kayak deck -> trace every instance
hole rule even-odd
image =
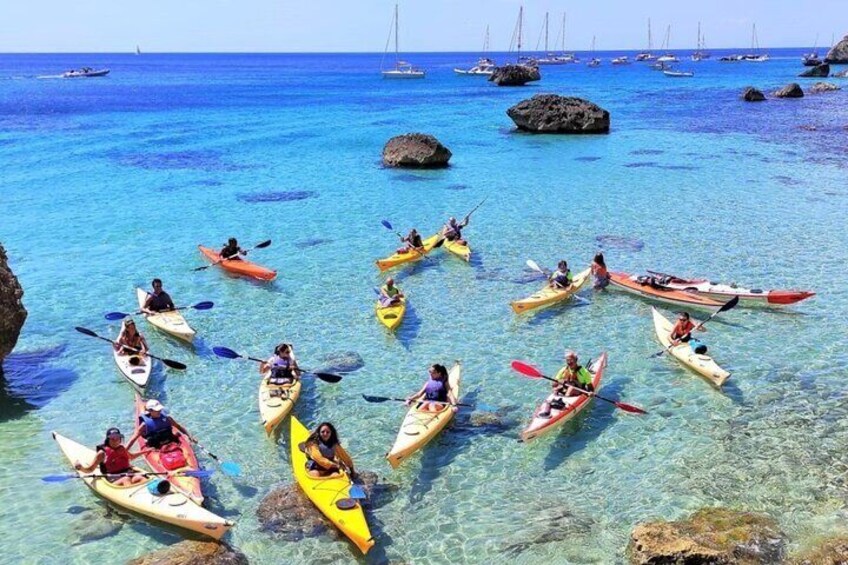
[[[405,314],[406,308],[406,298],[405,296],[400,299],[398,304],[383,307],[379,300],[376,302],[375,309],[376,316],[383,325],[390,330],[395,330],[401,323]]]
[[[152,369],[152,359],[147,356],[143,356],[133,354],[127,355],[120,354],[118,349],[112,348],[113,358],[121,374],[130,384],[139,389],[144,389],[147,385],[149,381]]]
[[[235,260],[226,260],[220,261],[221,257],[219,253],[213,249],[198,245],[198,249],[211,263],[215,263],[224,270],[237,275],[244,276],[264,281],[273,281],[277,275],[277,272],[260,265],[243,259]]]
[[[196,332],[188,324],[185,319],[179,311],[174,310],[172,311],[159,312],[152,315],[144,314],[145,319],[156,328],[166,333],[189,343],[193,342]],[[148,296],[148,292],[138,287],[136,290],[139,309],[143,308]]]
[[[711,310],[720,308],[724,303],[700,295],[659,286],[660,287],[640,283],[637,276],[619,272],[610,274],[610,283],[615,287],[626,292],[645,298],[674,305]]]
[[[575,294],[586,284],[590,278],[591,270],[587,269],[580,272],[573,278],[572,285],[564,289],[550,287],[547,283],[543,288],[528,297],[512,302],[511,306],[515,313],[519,314],[542,307],[550,306],[563,301]]]
[[[298,400],[302,389],[302,382],[299,378],[292,385],[276,385],[268,383],[269,370],[262,374],[259,389],[259,408],[261,420],[267,435],[271,435],[279,425],[291,411]]]
[[[695,293],[719,300],[725,301],[736,296],[742,301],[753,304],[764,304],[777,307],[791,305],[815,296],[816,292],[804,290],[768,290],[744,288],[733,284],[726,284],[711,282],[706,279],[688,279],[649,270],[649,274],[664,278],[660,283],[672,289]]]
[[[420,260],[430,253],[436,244],[442,238],[438,234],[430,237],[422,241],[423,247],[419,249],[414,249],[401,253],[395,253],[384,259],[377,260],[376,264],[381,272],[385,271],[403,264]]]
[[[731,375],[731,374],[719,366],[709,355],[696,353],[688,343],[682,343],[668,349],[671,343],[670,334],[673,328],[673,324],[653,307],[652,310],[655,331],[660,342],[669,352],[673,356],[684,365],[702,377],[719,390]]]
[[[451,253],[467,262],[470,262],[471,254],[471,250],[467,243],[463,244],[455,241],[450,241],[446,239],[444,242],[443,247]]]

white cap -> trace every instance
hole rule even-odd
[[[164,410],[164,406],[156,399],[151,399],[146,402],[146,411],[155,411],[160,412]]]

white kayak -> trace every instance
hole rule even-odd
[[[182,315],[179,311],[168,311],[164,312],[159,312],[153,315],[144,315],[148,322],[158,329],[188,343],[192,343],[196,333],[188,324]],[[139,308],[143,308],[148,296],[148,292],[140,288],[136,289]]]
[[[688,343],[681,343],[670,348],[668,352],[685,366],[697,373],[715,387],[720,389],[727,379],[731,376],[729,372],[720,367],[709,355],[696,353]],[[653,319],[656,333],[659,340],[663,347],[667,348],[671,345],[670,335],[674,325],[654,308],[652,308]]]
[[[141,389],[147,386],[150,376],[152,368],[152,359],[147,356],[143,356],[135,354],[126,355],[120,354],[118,350],[113,348],[113,357],[120,372],[132,385]]]

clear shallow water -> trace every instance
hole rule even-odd
[[[29,317],[17,351],[59,348],[39,367],[8,368],[0,429],[0,529],[7,562],[66,562],[79,525],[76,509],[103,507],[81,484],[43,485],[38,478],[67,469],[48,432],[55,429],[93,445],[109,425],[131,426],[132,392],[117,374],[106,347],[73,331],[75,324],[114,334],[103,312],[133,308],[133,287],[159,275],[179,303],[214,300],[216,309],[187,316],[201,337],[193,351],[147,329],[148,342],[160,355],[188,362],[188,372],[156,370],[151,389],[202,442],[243,467],[245,475],[234,482],[219,473],[206,484],[212,509],[239,521],[229,539],[256,563],[349,561],[356,558],[349,545],[323,537],[287,543],[260,531],[254,511],[273,486],[291,481],[286,432],[277,445],[266,439],[257,418],[255,366],[212,356],[212,344],[262,356],[280,339],[293,341],[303,365],[318,365],[323,354],[356,350],[367,365],[335,386],[309,380],[295,413],[308,424],[335,421],[359,468],[376,470],[399,488],[397,496],[369,516],[378,544],[368,561],[481,562],[510,557],[580,563],[620,561],[632,525],[648,518],[677,518],[707,504],[768,512],[799,545],[844,527],[845,371],[846,259],[844,162],[837,157],[848,119],[845,92],[749,106],[738,101],[740,88],[752,84],[770,90],[791,81],[800,68],[795,50],[764,64],[685,63],[698,73],[693,80],[670,80],[641,66],[543,68],[544,81],[522,89],[498,89],[476,78],[452,76],[451,67],[473,62],[475,55],[420,55],[411,58],[431,72],[425,81],[382,81],[376,73],[380,55],[192,55],[0,56],[0,217],[0,237],[25,288]],[[758,286],[814,288],[820,295],[789,313],[737,309],[715,321],[705,337],[718,361],[734,374],[723,396],[669,359],[646,359],[657,350],[648,303],[618,293],[584,294],[590,305],[571,305],[516,319],[507,303],[534,291],[540,282],[524,282],[524,261],[588,263],[602,234],[638,239],[644,246],[605,245],[610,268],[631,271],[653,268]],[[424,452],[393,473],[383,459],[403,416],[403,406],[362,402],[360,393],[400,396],[420,387],[428,363],[464,360],[463,393],[474,402],[509,409],[504,433],[471,427],[466,415]],[[601,402],[555,437],[524,445],[514,440],[547,386],[512,374],[507,363],[521,357],[554,372],[566,346],[587,358],[610,352],[605,394],[648,408],[650,417],[628,416]],[[395,276],[413,306],[396,337],[386,335],[373,317],[371,288],[381,282],[372,261],[396,248],[396,238],[380,226],[380,219],[430,232],[448,215],[462,215],[488,195],[467,232],[476,256],[469,266],[443,252]],[[613,132],[599,137],[538,137],[514,133],[505,109],[538,91],[586,96],[612,113]],[[254,258],[281,271],[273,285],[251,284],[211,269],[197,274],[197,243],[218,245],[234,234],[244,243],[275,240]],[[432,132],[454,152],[451,169],[402,173],[380,168],[380,151],[388,137],[409,131]],[[118,562],[176,541],[180,535],[131,519],[116,536],[77,545],[70,560]],[[81,64],[113,68],[104,80],[37,80]],[[249,202],[259,194],[303,192],[290,201]]]

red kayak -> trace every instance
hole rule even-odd
[[[679,290],[675,290],[657,284],[654,277],[639,277],[625,273],[610,273],[610,283],[617,288],[642,297],[679,306],[683,306],[711,310],[720,308],[726,301],[722,302],[696,294]]]
[[[277,275],[276,271],[267,268],[252,262],[244,260],[227,260],[220,261],[221,257],[219,253],[213,249],[201,246],[197,247],[205,257],[213,263],[215,263],[224,270],[237,275],[249,277],[265,281],[272,281]]]
[[[814,296],[816,292],[801,290],[772,290],[752,289],[719,283],[711,282],[706,279],[688,279],[654,271],[647,272],[658,278],[660,284],[669,288],[694,293],[718,300],[725,301],[737,295],[742,301],[773,306],[782,306],[794,304]]]

